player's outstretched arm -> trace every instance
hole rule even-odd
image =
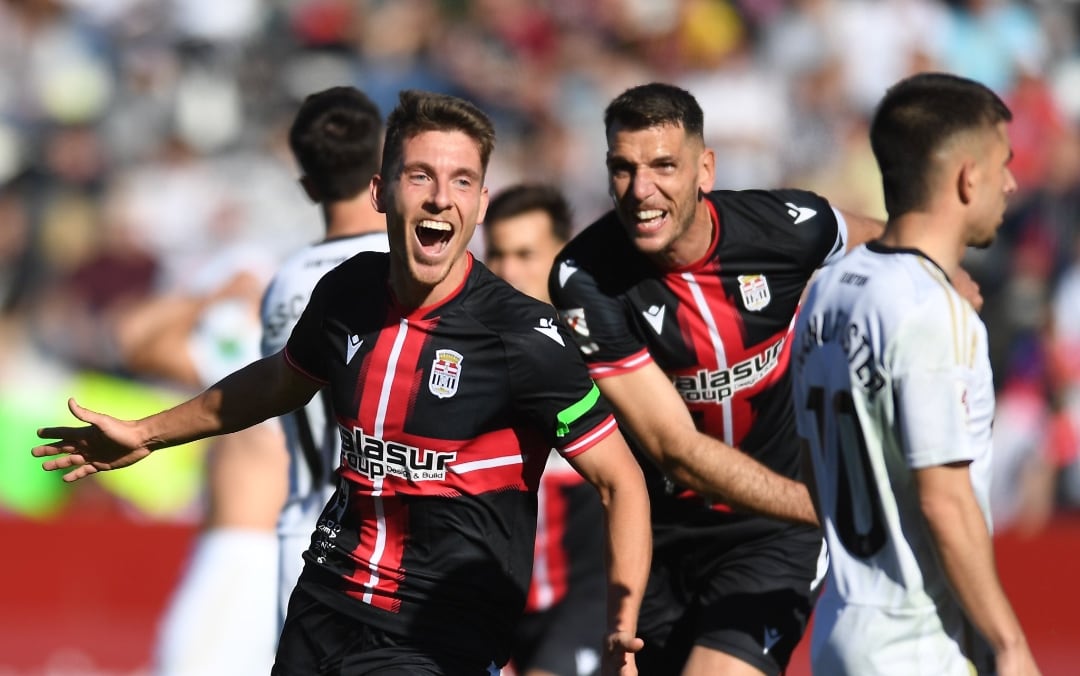
[[[636,676],[637,670],[633,654],[641,650],[645,643],[636,636],[637,620],[651,561],[651,539],[650,510],[647,491],[641,471],[622,435],[617,430],[588,450],[570,459],[571,463],[598,491],[607,515],[606,522],[608,578],[608,627],[605,640],[602,671],[605,676]]]
[[[1040,674],[1018,621],[997,576],[990,533],[971,486],[967,462],[916,469],[915,478],[922,510],[939,553],[944,570],[957,598],[971,622],[990,643],[996,655],[997,673],[1003,676],[1030,676]]]
[[[818,526],[818,520],[806,485],[778,474],[737,449],[697,430],[685,405],[669,379],[654,362],[630,372],[603,378],[596,383],[619,412],[621,421],[672,480],[702,495],[726,502],[734,507],[791,522]]]
[[[63,478],[70,483],[97,472],[122,468],[138,462],[156,450],[243,429],[272,416],[283,414],[305,404],[317,390],[320,385],[295,371],[286,362],[282,352],[253,363],[233,373],[195,397],[172,408],[136,421],[121,420],[83,407],[73,399],[69,399],[69,411],[88,426],[80,427],[45,427],[37,431],[38,437],[50,441],[31,449],[35,457],[51,457],[41,465],[46,471],[67,470]]]

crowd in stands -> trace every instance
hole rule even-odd
[[[36,401],[53,417],[57,384],[89,373],[134,383],[123,361],[130,307],[164,294],[229,294],[240,270],[264,281],[284,255],[319,237],[320,217],[299,186],[284,142],[288,121],[305,94],[336,84],[355,84],[388,111],[402,88],[420,88],[464,96],[492,114],[500,141],[487,179],[492,191],[523,180],[552,183],[566,192],[582,227],[608,207],[602,113],[605,102],[631,85],[661,79],[692,91],[706,110],[706,141],[718,151],[717,187],[795,186],[816,190],[843,209],[884,218],[880,182],[867,141],[867,118],[889,84],[917,70],[943,70],[980,80],[1006,98],[1012,110],[1013,168],[1019,187],[996,245],[969,257],[966,265],[982,288],[998,391],[996,512],[1000,524],[1036,529],[1056,510],[1080,507],[1080,83],[1080,1],[1056,0],[344,0],[0,0],[0,439],[6,449],[30,448]],[[45,514],[68,496],[46,488],[31,496],[17,479],[39,471],[32,459],[17,453],[0,482],[0,514]],[[196,486],[154,516],[191,519]]]

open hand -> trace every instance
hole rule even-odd
[[[37,431],[37,437],[54,441],[34,447],[31,452],[35,457],[60,456],[42,463],[43,469],[47,471],[74,469],[63,476],[64,481],[72,482],[97,472],[121,468],[133,464],[150,454],[151,450],[140,436],[135,422],[121,420],[83,408],[72,397],[68,401],[68,408],[74,416],[90,425],[82,427],[52,427],[42,428]]]

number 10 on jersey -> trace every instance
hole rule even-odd
[[[818,385],[806,389],[805,409],[810,412],[817,433],[801,440],[814,456],[822,518],[833,521],[840,541],[851,555],[860,558],[868,558],[879,552],[885,544],[886,532],[881,498],[851,392],[843,389],[832,391]],[[800,417],[806,420],[805,414],[800,411]]]

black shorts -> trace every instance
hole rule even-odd
[[[521,674],[531,669],[536,669],[566,676],[592,676],[599,673],[601,651],[606,631],[606,583],[600,578],[588,593],[576,593],[572,588],[561,602],[544,611],[524,614],[519,622],[511,660],[517,673]]]
[[[336,611],[316,599],[301,587],[297,587],[290,598],[288,610],[279,643],[272,676],[314,676],[318,675],[353,676],[491,676],[493,662],[471,661],[460,656],[443,654],[434,649],[418,646],[415,642],[372,627]]]
[[[771,675],[782,673],[805,630],[821,584],[814,585],[824,541],[811,530],[787,530],[759,541],[740,542],[736,547],[719,539],[683,541],[656,548],[637,631],[645,641],[645,649],[635,657],[640,672],[652,676],[679,675],[694,645],[701,645],[733,656]]]

